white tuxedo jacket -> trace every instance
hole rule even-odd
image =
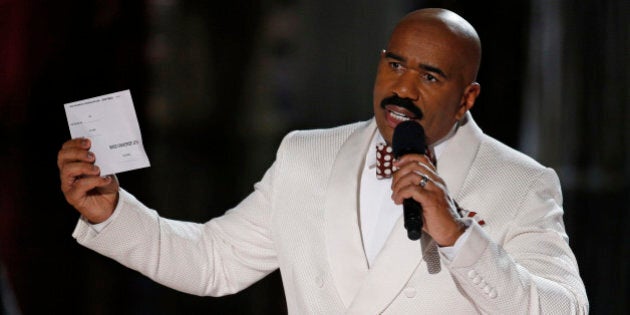
[[[368,144],[377,129],[374,120],[330,129],[292,132],[283,140],[274,163],[248,197],[224,215],[202,224],[164,219],[122,189],[119,203],[109,224],[99,234],[81,219],[73,235],[81,244],[118,261],[169,287],[192,294],[218,296],[239,291],[280,267],[289,313],[294,314],[535,314],[579,314],[588,312],[588,300],[564,229],[560,185],[555,172],[483,134],[468,114],[466,123],[457,131],[438,161],[438,173],[446,182],[451,195],[462,208],[476,212],[486,225],[470,224],[471,233],[456,257],[451,261],[440,255],[435,242],[425,234],[420,241],[409,241],[400,218],[370,270],[363,250],[358,213],[358,203],[360,176]]]

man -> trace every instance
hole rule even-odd
[[[588,302],[575,259],[569,247],[563,224],[560,186],[555,172],[483,134],[469,113],[481,88],[475,81],[481,54],[479,39],[473,27],[460,16],[443,9],[424,9],[407,14],[395,28],[386,49],[381,54],[374,90],[374,120],[323,130],[290,132],[281,143],[276,160],[248,198],[222,216],[201,224],[163,219],[119,187],[115,176],[101,178],[87,139],[69,140],[60,150],[58,159],[62,189],[68,201],[83,215],[73,235],[82,244],[144,274],[162,284],[192,294],[218,296],[237,292],[280,267],[289,312],[293,314],[403,314],[414,313],[435,314],[588,313]],[[425,128],[429,154],[408,154],[393,163],[397,171],[391,179],[375,178],[376,144],[391,143],[395,126],[405,120],[415,120]],[[410,241],[403,229],[401,201],[412,198],[423,206],[423,235],[420,241]]]

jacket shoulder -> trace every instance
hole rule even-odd
[[[360,129],[368,127],[370,122],[369,120],[328,128],[304,130],[296,130],[291,132],[286,135],[281,144],[281,149],[283,148],[291,150],[298,149],[307,150],[313,150],[318,149],[328,151],[337,151],[350,136],[351,134]]]
[[[531,157],[489,136],[485,135],[484,134],[478,154],[479,162],[486,162],[482,164],[494,165],[494,167],[502,168],[506,168],[525,176],[544,171],[547,168]]]
[[[370,121],[364,121],[330,128],[321,129],[299,130],[293,131],[287,134],[282,141],[278,150],[276,158],[279,167],[285,170],[290,169],[294,172],[305,172],[315,170],[323,172],[332,166],[333,163],[344,143],[356,132],[370,126]]]
[[[484,191],[483,198],[487,200],[502,200],[513,207],[522,204],[529,194],[537,194],[542,198],[555,198],[560,204],[562,199],[559,178],[553,169],[544,166],[532,158],[504,144],[493,138],[484,135],[473,166],[466,181],[464,193],[471,194],[475,192]]]

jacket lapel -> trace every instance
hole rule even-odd
[[[439,175],[445,182],[451,196],[457,200],[459,196],[460,190],[475,158],[480,145],[483,134],[481,130],[474,121],[470,113],[468,112],[462,122],[456,133],[451,139],[439,158],[437,166],[437,171]]]
[[[342,146],[335,160],[326,190],[325,201],[325,234],[328,259],[336,288],[345,306],[349,306],[354,298],[368,272],[368,266],[363,248],[358,218],[359,183],[364,160],[368,145],[376,129],[375,121],[371,120],[352,134]]]

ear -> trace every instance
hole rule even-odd
[[[456,114],[456,119],[459,120],[463,118],[466,112],[474,106],[476,99],[480,93],[481,88],[479,83],[474,82],[467,86],[465,90],[460,103],[460,107]]]

